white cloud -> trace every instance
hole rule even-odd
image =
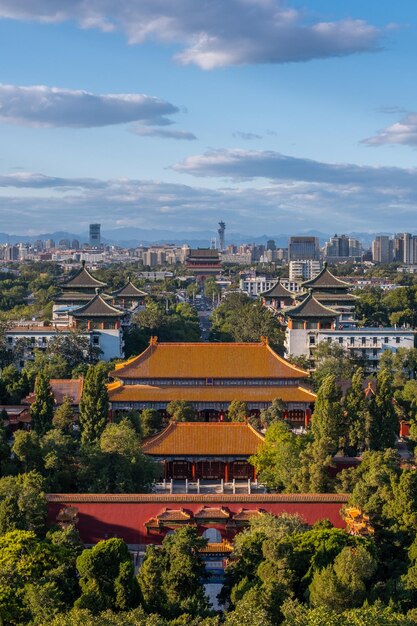
[[[176,171],[202,177],[218,177],[236,180],[249,180],[258,178],[281,182],[290,181],[337,185],[363,185],[393,188],[397,186],[411,186],[414,190],[417,185],[416,177],[417,170],[413,169],[409,170],[396,167],[359,166],[354,164],[336,163],[325,163],[308,159],[288,156],[274,151],[261,151],[237,149],[228,150],[213,150],[201,155],[190,156],[180,163],[172,167]]]
[[[180,110],[170,103],[152,96],[141,94],[111,94],[97,95],[85,91],[64,89],[39,85],[26,87],[0,84],[0,121],[39,127],[97,127],[139,121],[149,124],[163,125],[172,122],[165,117],[176,113]]]
[[[135,125],[132,130],[135,134],[142,136],[147,136],[158,137],[167,139],[184,140],[196,140],[197,138],[195,134],[191,132],[172,129],[152,128],[154,127]]]
[[[215,189],[207,187],[131,179],[63,178],[31,173],[17,172],[0,176],[0,208],[3,232],[22,232],[27,224],[33,232],[45,232],[58,229],[84,231],[90,222],[97,221],[103,224],[103,229],[113,229],[120,223],[139,228],[181,230],[213,229],[219,218],[225,219],[229,230],[257,235],[265,233],[292,233],[313,228],[324,232],[335,231],[415,231],[415,208],[417,201],[417,171],[397,168],[364,168],[363,177],[355,166],[343,165],[344,176],[323,164],[305,161],[305,165],[313,164],[309,172],[301,170],[301,158],[296,169],[259,186],[235,185]],[[367,179],[373,169],[380,170],[377,177]]]
[[[125,0],[118,2],[110,0],[23,0],[0,0],[0,18],[37,21],[47,23],[75,20],[82,28],[97,28],[105,32],[123,31],[130,44],[140,44],[147,40],[158,40],[164,43],[176,43],[184,47],[175,57],[182,64],[194,64],[206,70],[229,65],[298,62],[321,58],[343,56],[355,53],[373,51],[379,48],[383,31],[362,20],[349,18],[333,21],[317,21],[299,10],[290,8],[284,0],[211,0],[207,2],[197,2],[193,0]]]
[[[374,136],[367,138],[361,142],[369,146],[378,146],[386,144],[397,144],[408,145],[413,147],[417,147],[417,113],[407,113],[400,121],[389,126],[381,130]]]

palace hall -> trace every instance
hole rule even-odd
[[[154,336],[143,353],[117,365],[110,375],[114,382],[108,385],[109,398],[113,412],[151,408],[164,412],[171,401],[180,400],[190,402],[198,413],[200,421],[222,421],[227,419],[227,411],[232,400],[246,401],[249,413],[254,415],[269,407],[276,398],[282,401],[288,406],[284,416],[294,426],[305,426],[309,419],[316,395],[306,387],[308,376],[307,372],[293,365],[275,353],[265,337],[258,343],[159,343]]]

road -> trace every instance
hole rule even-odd
[[[198,314],[201,331],[201,340],[205,342],[208,341],[211,327],[210,318],[212,311],[210,304],[204,299],[196,301],[195,305]]]

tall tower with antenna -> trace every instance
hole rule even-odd
[[[219,226],[218,232],[219,238],[219,248],[222,252],[225,248],[225,234],[226,224],[222,221],[218,222]]]

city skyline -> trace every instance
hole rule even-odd
[[[54,11],[46,2],[0,0],[0,51],[5,62],[0,77],[0,122],[3,141],[0,153],[0,207],[3,232],[27,235],[58,230],[83,233],[91,222],[101,223],[104,231],[117,228],[159,229],[190,232],[213,229],[219,218],[226,220],[228,231],[246,234],[301,233],[311,230],[352,232],[413,232],[415,206],[417,198],[415,156],[417,137],[416,89],[411,79],[416,46],[416,8],[380,2],[376,11],[355,0],[345,8],[328,1],[229,0],[196,7],[187,0],[176,3],[126,1],[121,8],[98,0],[54,4]]]

